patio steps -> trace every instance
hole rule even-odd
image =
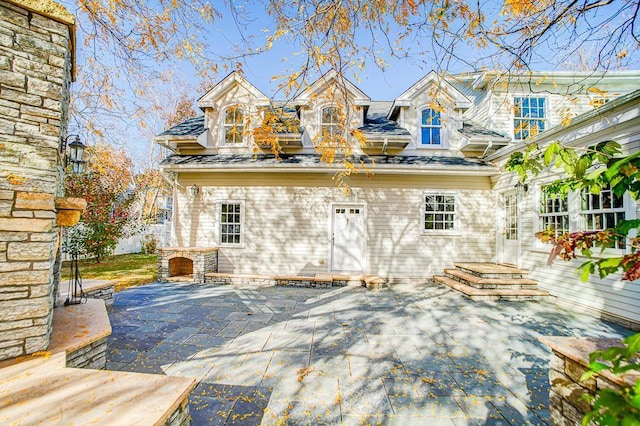
[[[536,281],[527,278],[528,271],[506,265],[487,263],[454,263],[455,269],[445,269],[445,275],[433,277],[434,281],[447,286],[473,300],[530,300],[548,297],[548,292],[538,289]]]

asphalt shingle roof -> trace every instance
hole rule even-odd
[[[276,167],[280,166],[284,167],[288,166],[311,167],[327,164],[320,161],[320,156],[313,154],[281,154],[278,159],[274,155],[262,154],[257,155],[251,154],[212,154],[210,155],[172,155],[163,160],[161,165],[225,166],[236,167],[243,165],[270,165]],[[396,156],[374,155],[372,156],[360,156],[352,159],[357,162],[362,161],[369,163],[373,162],[377,165],[386,166],[395,166],[419,168],[434,166],[471,166],[493,168],[491,164],[479,159],[460,157],[438,156]]]
[[[159,136],[198,136],[206,130],[204,126],[204,115],[194,117],[190,118],[179,124],[163,132]]]
[[[476,123],[472,122],[463,122],[463,128],[458,130],[461,133],[465,136],[470,137],[494,138],[498,138],[503,139],[509,137],[504,134],[488,129]]]
[[[410,132],[406,129],[399,126],[396,121],[387,119],[387,115],[392,104],[392,102],[379,101],[377,102],[371,102],[365,120],[365,125],[359,128],[366,134],[375,135],[402,136],[411,136]]]

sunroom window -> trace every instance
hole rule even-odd
[[[555,194],[547,194],[542,189],[541,194],[539,220],[539,226],[541,230],[549,230],[553,231],[555,237],[563,234],[569,232],[569,214],[568,199],[567,195]]]
[[[437,146],[441,145],[441,131],[442,127],[441,120],[441,113],[431,108],[422,109],[421,116],[421,145],[426,146]]]
[[[543,97],[514,97],[514,138],[517,140],[524,140],[535,136],[539,133],[545,131],[546,125],[545,104],[547,100]]]
[[[232,106],[225,109],[224,116],[224,144],[242,144],[244,141],[244,111],[238,106]]]
[[[620,197],[614,194],[610,188],[604,188],[598,194],[587,191],[583,191],[581,195],[581,206],[582,228],[588,231],[598,231],[616,227],[620,222],[625,220],[624,197]],[[607,247],[622,249],[626,248],[622,239],[618,241],[610,243]]]

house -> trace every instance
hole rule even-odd
[[[391,101],[375,101],[350,82],[331,70],[293,99],[275,103],[237,72],[228,75],[197,101],[204,114],[188,120],[156,136],[156,142],[175,152],[160,165],[166,176],[174,182],[172,243],[184,247],[218,247],[218,271],[239,274],[289,274],[310,275],[330,272],[375,274],[391,281],[428,279],[456,262],[500,262],[530,268],[543,287],[555,293],[557,279],[574,266],[564,266],[560,272],[545,272],[544,248],[532,240],[538,225],[538,181],[526,191],[516,189],[517,178],[501,168],[510,153],[523,147],[527,139],[551,137],[571,141],[580,134],[582,145],[597,141],[585,134],[595,119],[602,126],[616,128],[617,123],[606,120],[602,113],[618,115],[618,96],[636,109],[634,118],[626,117],[636,136],[619,133],[628,150],[637,149],[639,71],[610,72],[605,75],[570,72],[511,74],[484,72],[443,77],[432,71]],[[334,159],[349,158],[349,165],[363,166],[371,172],[349,175],[347,189],[335,183],[343,164],[330,167],[319,158],[318,145]],[[621,290],[620,299],[636,300],[616,314],[640,323],[640,288],[634,283]],[[275,109],[282,125],[271,128],[272,140],[255,137],[267,114]],[[556,295],[572,300],[577,285],[573,282]],[[624,205],[626,218],[636,217],[637,207],[629,198]],[[593,291],[611,293],[616,285],[602,283]],[[605,310],[600,302],[587,307]],[[619,135],[603,130],[608,137]],[[357,130],[346,134],[344,128]]]

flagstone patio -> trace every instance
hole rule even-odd
[[[487,424],[549,424],[548,399],[548,374],[549,350],[537,340],[540,335],[622,337],[632,331],[587,315],[574,313],[549,302],[480,302],[468,300],[446,288],[430,285],[398,285],[373,292],[360,287],[322,289],[171,283],[156,283],[118,292],[110,316],[113,332],[108,340],[107,369],[195,377],[199,383],[189,399],[193,425],[250,424],[395,424],[464,425]]]

